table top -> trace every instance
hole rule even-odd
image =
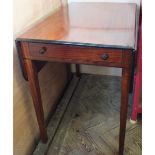
[[[50,15],[35,25],[19,37],[18,39],[32,41],[38,41],[53,42],[63,44],[88,45],[93,46],[99,46],[125,48],[134,49],[136,48],[137,32],[137,9],[136,4],[132,3],[86,3],[71,3],[67,5],[62,7],[53,14]]]

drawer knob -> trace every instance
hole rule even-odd
[[[107,60],[109,57],[109,55],[107,54],[102,54],[101,57],[103,60]]]
[[[39,51],[40,54],[44,54],[46,51],[46,47],[42,47]]]

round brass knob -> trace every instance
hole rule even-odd
[[[39,51],[40,54],[44,54],[46,51],[46,47],[42,47]]]
[[[107,54],[102,54],[101,57],[103,60],[107,60],[109,57],[109,55]]]

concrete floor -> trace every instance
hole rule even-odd
[[[34,152],[34,155],[99,155],[117,155],[118,153],[119,120],[120,95],[121,78],[119,77],[106,76],[92,75],[83,74],[80,79],[74,77],[69,87],[61,101],[53,117],[52,118],[48,127],[48,131],[49,139],[47,144],[43,144],[40,142]],[[127,125],[125,147],[125,151],[124,155],[142,155],[142,129],[141,120],[139,120],[137,124],[133,124],[129,123],[131,107],[129,103],[129,109]]]

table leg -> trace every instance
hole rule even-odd
[[[131,70],[127,68],[123,68],[122,71],[122,75],[121,90],[121,101],[120,116],[120,126],[119,141],[119,155],[123,155],[124,149],[125,136],[126,128],[127,113],[128,107],[129,90],[130,80],[130,76]]]
[[[69,83],[72,78],[71,65],[72,64],[66,63],[66,67],[67,79]]]
[[[76,76],[79,77],[80,77],[80,65],[79,64],[75,64],[76,70]]]
[[[46,126],[44,118],[44,114],[43,109],[41,97],[39,84],[37,72],[35,64],[32,60],[27,60],[29,59],[25,60],[25,65],[27,73],[29,85],[32,97],[35,110],[36,114],[39,127],[40,131],[41,140],[45,143],[47,140],[47,135]]]

